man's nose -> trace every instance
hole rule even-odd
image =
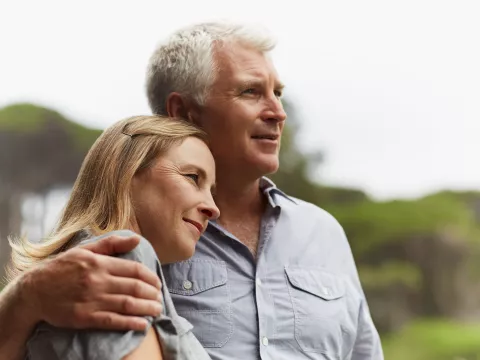
[[[282,104],[281,99],[276,96],[272,96],[269,100],[264,113],[262,117],[264,121],[273,122],[283,122],[286,120],[287,116]]]

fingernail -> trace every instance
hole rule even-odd
[[[145,329],[147,325],[147,321],[146,319],[138,318],[140,319],[136,319],[136,323],[140,328]]]
[[[163,297],[162,293],[159,293],[157,299],[160,303],[163,303]]]

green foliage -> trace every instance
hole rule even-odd
[[[78,150],[84,151],[89,149],[101,132],[100,130],[90,129],[76,123],[68,120],[57,112],[46,108],[31,104],[14,104],[0,109],[0,131],[27,132],[35,132],[40,130],[49,122],[56,122],[61,124],[71,136],[73,143],[77,146]]]
[[[283,104],[288,115],[288,119],[283,132],[280,153],[280,167],[277,173],[270,176],[277,186],[291,196],[299,198],[313,203],[322,206],[329,203],[339,203],[344,204],[366,200],[367,196],[361,191],[354,189],[346,189],[335,187],[322,186],[311,180],[310,174],[321,164],[323,157],[321,151],[316,151],[309,153],[305,153],[300,149],[298,141],[298,134],[301,128],[300,123],[299,116],[293,104],[289,101],[284,99]]]
[[[344,227],[355,254],[362,255],[377,246],[393,241],[402,241],[410,236],[430,234],[443,231],[450,231],[466,239],[474,238],[473,234],[479,234],[479,229],[473,212],[461,198],[456,197],[451,193],[440,193],[416,200],[399,200],[384,202],[363,201],[347,207],[336,204],[324,204],[324,208],[333,214]]]
[[[432,319],[420,319],[411,323],[402,330],[397,333],[385,336],[382,340],[385,355],[385,359],[392,360],[458,360],[462,359],[467,360],[475,360],[480,359],[480,324],[464,324],[448,320]]]
[[[404,262],[394,261],[389,261],[376,267],[365,265],[360,266],[358,269],[362,284],[365,290],[371,289],[386,288],[392,284],[401,284],[413,289],[418,290],[422,284],[422,276],[418,268],[412,264]]]

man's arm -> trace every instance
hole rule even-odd
[[[382,348],[381,341],[370,314],[366,301],[363,301],[360,308],[358,323],[357,337],[354,345],[351,360],[383,360],[384,358]]]
[[[341,225],[337,223],[340,231],[340,236],[343,240],[337,242],[338,250],[340,255],[339,262],[343,264],[344,271],[350,279],[359,296],[360,302],[356,339],[351,354],[351,360],[383,360],[384,358],[380,337],[372,319],[365,294],[364,293],[353,254],[345,233]]]
[[[32,328],[36,321],[37,314],[29,315],[21,310],[20,299],[21,301],[21,288],[18,281],[14,281],[7,286],[0,294],[0,360],[15,359],[21,359],[25,342],[29,335]]]
[[[146,267],[138,262],[111,257],[107,255],[129,252],[139,244],[139,237],[122,238],[114,235],[94,243],[69,250],[23,274],[4,289],[0,295],[0,360],[21,359],[25,349],[24,345],[36,323],[43,320],[57,327],[74,328],[91,328],[121,330],[144,330],[147,324],[145,319],[138,316],[155,316],[160,314],[161,283],[157,276]]]

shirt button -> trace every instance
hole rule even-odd
[[[269,341],[267,337],[263,336],[261,341],[264,346],[268,346]]]
[[[327,295],[327,297],[330,293],[328,288],[324,287],[323,290],[324,295]]]
[[[261,279],[260,278],[256,278],[256,284],[257,286],[261,286],[262,284]]]
[[[187,280],[184,280],[183,284],[183,288],[186,290],[188,290],[192,289],[192,285],[193,285],[191,281]]]

